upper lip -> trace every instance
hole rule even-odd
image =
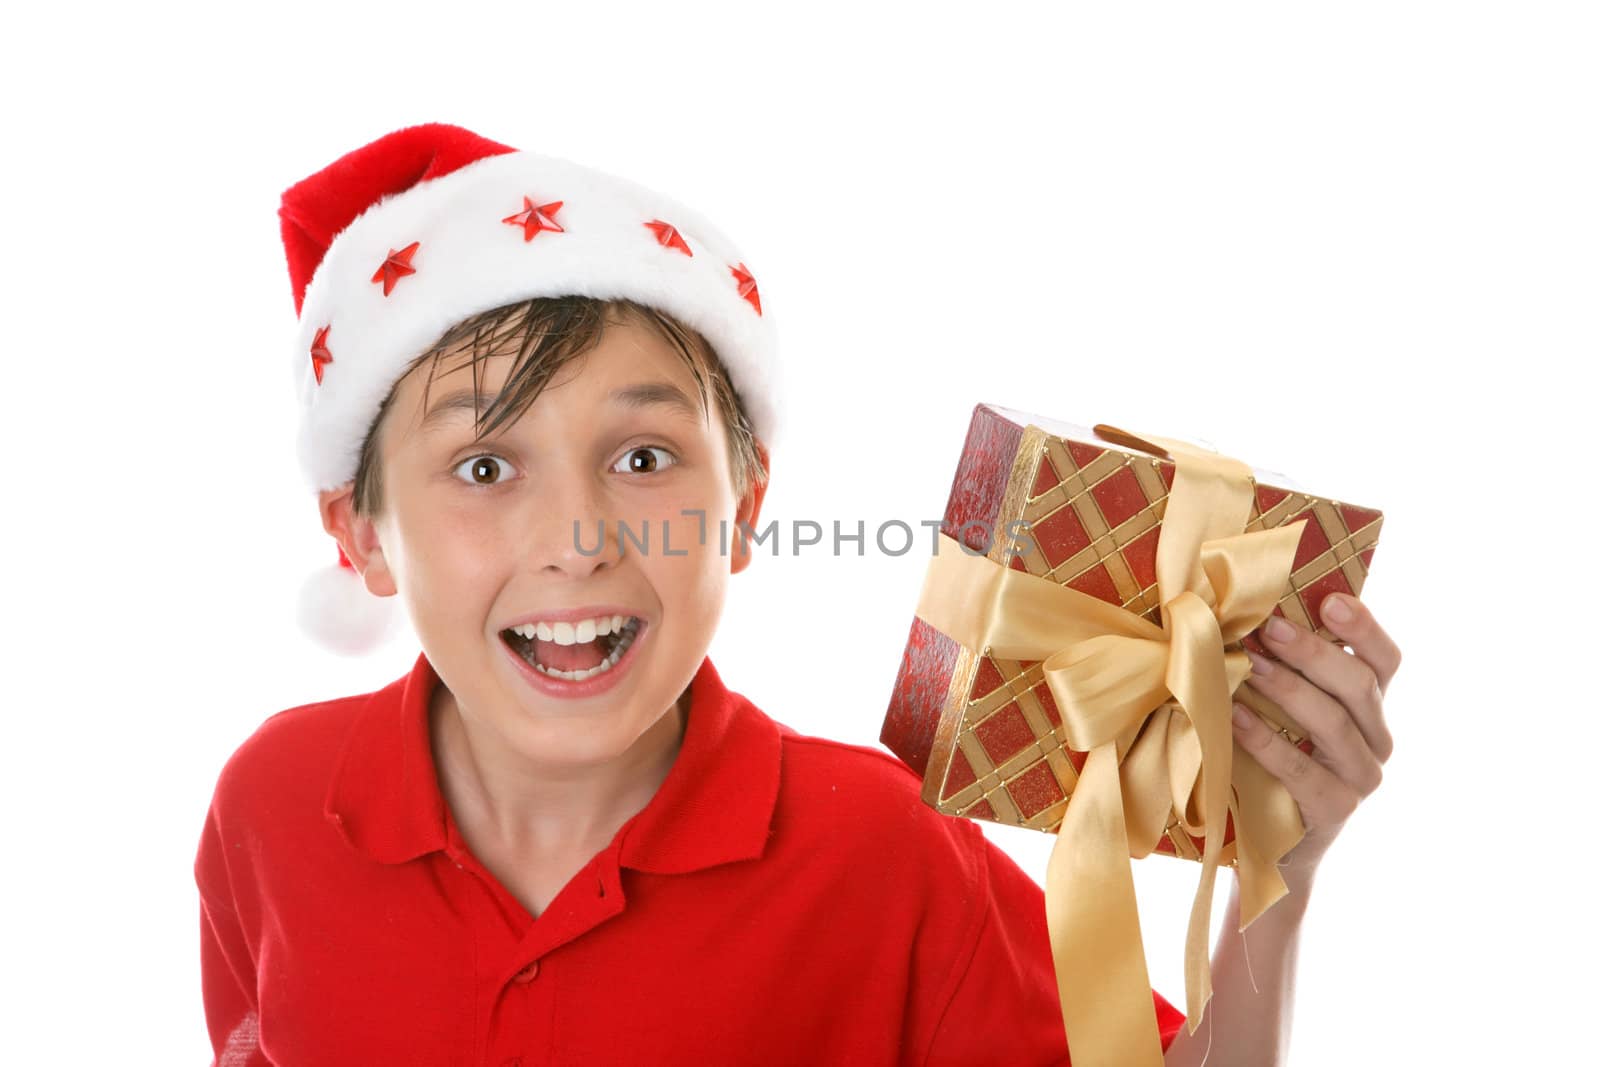
[[[643,616],[632,608],[615,604],[602,604],[566,609],[546,609],[518,617],[500,628],[505,631],[521,626],[543,622],[551,624],[562,621],[573,622],[589,619],[620,615],[626,618],[637,617],[643,621]]]

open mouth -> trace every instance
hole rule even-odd
[[[501,631],[500,636],[521,658],[543,674],[569,681],[579,681],[611,670],[638,636],[643,622],[637,617],[614,615],[570,622],[528,624]]]

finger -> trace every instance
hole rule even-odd
[[[1251,710],[1235,702],[1233,732],[1238,744],[1266,770],[1280,781],[1299,806],[1306,831],[1343,823],[1359,804],[1360,798],[1352,788],[1331,771],[1275,731]]]
[[[1376,677],[1380,693],[1385,693],[1401,662],[1401,653],[1397,644],[1377,622],[1368,607],[1355,598],[1339,594],[1330,594],[1323,599],[1317,611],[1322,623],[1348,645],[1352,652],[1372,669]]]
[[[1314,739],[1309,735],[1298,741],[1293,740],[1288,729],[1278,727],[1272,718],[1259,710],[1260,701],[1273,702],[1261,694],[1261,690],[1247,681],[1235,692],[1235,698],[1254,710],[1276,733],[1303,749],[1308,749],[1311,757],[1337,775],[1341,773],[1324,748],[1314,743]]]
[[[1348,710],[1371,752],[1380,763],[1387,761],[1393,750],[1393,740],[1384,717],[1380,685],[1373,668],[1357,656],[1346,653],[1336,643],[1275,615],[1261,631],[1264,646],[1280,661],[1297,671],[1310,683],[1323,691]],[[1338,724],[1326,724],[1331,730]]]
[[[1305,730],[1314,743],[1315,750],[1311,755],[1364,797],[1380,786],[1383,777],[1381,764],[1349,710],[1326,692],[1312,684],[1287,664],[1274,664],[1247,648],[1254,672],[1242,688],[1254,690],[1279,705]]]

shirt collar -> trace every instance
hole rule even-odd
[[[661,874],[682,873],[760,856],[769,832],[779,784],[780,727],[740,694],[727,689],[707,655],[693,677],[685,731],[675,762],[652,800],[618,831],[620,865]],[[439,677],[423,652],[408,674],[366,697],[336,761],[322,812],[354,848],[378,862],[394,864],[447,848],[446,809],[436,776],[427,711]]]

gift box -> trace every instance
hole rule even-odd
[[[1047,919],[1065,1029],[1076,1061],[1153,1067],[1163,1061],[1146,972],[1129,860],[1156,853],[1199,861],[1201,869],[1185,950],[1188,1025],[1197,1029],[1210,995],[1209,919],[1217,869],[1229,865],[1239,877],[1241,931],[1289,891],[1276,865],[1305,834],[1294,798],[1233,738],[1231,702],[1249,705],[1291,743],[1312,754],[1313,742],[1285,710],[1248,684],[1252,666],[1243,648],[1265,653],[1257,632],[1275,614],[1333,640],[1319,613],[1329,593],[1360,595],[1382,524],[1380,511],[1306,493],[1283,479],[1186,442],[1096,425],[1092,430],[983,403],[973,414],[880,736],[881,741],[923,777],[923,800],[942,813],[1055,832],[1045,886]]]
[[[1175,463],[1137,451],[1113,430],[1106,439],[1091,429],[981,403],[974,410],[941,525],[942,533],[1013,568],[1061,583],[1161,624],[1155,573],[1156,550]],[[879,740],[924,778],[923,800],[943,813],[1054,832],[1088,754],[1062,744],[1060,714],[1035,661],[1008,660],[967,648],[914,616]],[[1254,501],[1245,530],[1273,528],[1306,518],[1290,575],[1273,612],[1337,641],[1321,623],[1318,607],[1328,593],[1360,594],[1383,523],[1380,511],[1305,493],[1280,476],[1254,470]],[[1245,685],[1234,694],[1309,754],[1314,744],[1280,706]],[[1198,861],[1205,845],[1172,822],[1155,848],[1160,853]],[[1225,832],[1224,864],[1233,865],[1231,818]],[[1239,643],[1263,653],[1257,627]]]

